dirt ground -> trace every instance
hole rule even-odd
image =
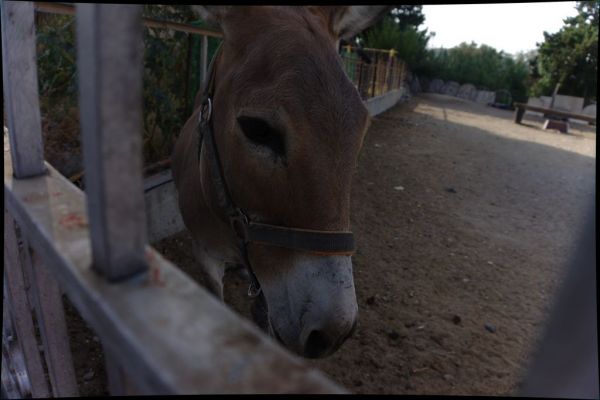
[[[405,394],[515,395],[552,305],[552,299],[563,278],[595,187],[595,127],[572,124],[569,136],[541,129],[543,120],[526,114],[523,126],[512,123],[513,113],[442,95],[422,94],[374,118],[360,157],[352,193],[352,225],[359,249],[353,258],[359,315],[357,332],[331,358],[307,361],[353,393]],[[106,394],[106,379],[100,343],[69,308],[69,325],[82,396]],[[187,232],[165,239],[154,247],[196,279],[201,280],[194,263]],[[228,278],[226,299],[243,315],[249,316],[244,284],[232,277]]]

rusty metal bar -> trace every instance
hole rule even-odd
[[[14,154],[12,158],[15,176],[19,178],[25,178],[39,175],[45,173],[43,158],[43,145],[41,131],[41,117],[39,105],[35,42],[34,10],[32,2],[0,1],[1,15],[3,84],[8,128]]]
[[[45,375],[36,337],[31,309],[26,293],[26,285],[22,265],[15,223],[11,214],[5,208],[4,213],[4,276],[6,280],[8,306],[11,308],[14,324],[15,332],[22,351],[33,397],[49,397],[50,391]],[[7,164],[5,159],[5,169]]]
[[[79,86],[84,165],[86,173],[86,190],[94,259],[93,268],[112,282],[127,278],[147,270],[147,264],[143,255],[147,240],[142,177],[142,74],[143,38],[140,20],[142,9],[139,5],[90,4],[79,3],[76,8]]]
[[[28,240],[24,237],[23,242],[27,274],[33,296],[33,301],[43,346],[45,359],[52,388],[53,397],[78,397],[78,387],[71,353],[68,333],[62,300],[62,293],[56,281],[51,275],[37,253],[29,249]]]
[[[2,318],[2,355],[1,374],[2,398],[23,398],[31,396],[31,387],[29,379],[27,375],[24,359],[14,327],[11,311],[9,305],[6,283],[6,279],[4,279],[3,290],[3,302],[2,307],[3,311]]]
[[[358,90],[360,95],[363,100],[365,99],[365,96],[363,95],[362,84],[361,86],[363,79],[363,64],[365,64],[361,61],[357,64],[359,65],[358,78]]]
[[[84,194],[47,163],[49,174],[26,180],[13,179],[10,154],[5,151],[4,174],[6,207],[19,223],[23,232],[81,315],[97,333],[104,345],[110,349],[142,394],[261,393],[342,393],[346,391],[283,349],[272,339],[266,336],[254,325],[237,314],[151,248],[147,246],[145,255],[150,267],[148,273],[118,284],[111,284],[91,270],[92,252]]]

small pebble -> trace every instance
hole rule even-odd
[[[486,323],[485,325],[485,329],[492,333],[494,333],[496,332],[496,328],[493,324],[489,323]]]
[[[395,186],[394,189],[399,191],[403,191],[404,189],[404,187],[402,186]]]
[[[94,371],[90,370],[90,371],[86,373],[83,377],[84,380],[87,381],[91,380],[95,375]]]
[[[457,315],[454,315],[452,319],[452,321],[453,323],[458,325],[461,321],[461,317]]]
[[[443,377],[446,381],[450,381],[454,380],[454,379],[453,375],[449,374],[444,374]]]
[[[450,193],[457,193],[457,192],[454,188],[448,187],[450,188],[445,188],[446,191]]]

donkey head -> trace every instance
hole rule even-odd
[[[214,63],[215,84],[212,105],[212,122],[223,171],[232,199],[253,221],[280,226],[325,231],[348,231],[350,226],[350,194],[352,177],[368,123],[368,113],[357,91],[346,75],[337,52],[338,40],[349,38],[373,23],[386,11],[387,7],[301,7],[271,6],[194,7],[204,18],[219,23],[225,35],[219,56]],[[267,307],[270,332],[292,351],[307,357],[321,357],[333,353],[355,329],[358,311],[352,273],[352,261],[349,255],[318,254],[251,242],[247,247],[249,260],[262,288]],[[203,182],[203,191],[210,207],[218,213],[217,194],[209,182]]]

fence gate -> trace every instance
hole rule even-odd
[[[250,322],[240,317],[161,256],[147,243],[142,178],[141,140],[142,128],[142,34],[140,5],[77,4],[76,9],[77,31],[77,61],[86,187],[85,194],[44,161],[39,106],[35,48],[34,3],[2,1],[2,55],[4,94],[8,133],[4,138],[4,283],[2,375],[2,395],[9,397],[77,396],[78,392],[71,358],[61,297],[63,292],[100,337],[106,356],[111,394],[278,393],[282,392],[341,393],[346,391],[278,345]]]

